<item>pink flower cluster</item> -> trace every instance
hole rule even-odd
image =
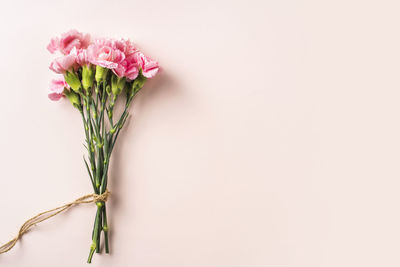
[[[116,76],[120,77],[126,77],[129,82],[136,79],[141,69],[143,77],[150,78],[156,75],[159,69],[158,62],[151,59],[138,50],[130,40],[123,39],[119,40],[101,38],[92,40],[89,34],[84,34],[75,30],[71,30],[60,37],[53,38],[50,42],[47,48],[51,53],[59,52],[63,55],[55,59],[50,65],[50,69],[59,74],[63,74],[67,71],[75,71],[85,65],[97,65],[106,68],[111,69]],[[60,99],[54,96],[58,91],[53,91],[49,99],[56,100]]]

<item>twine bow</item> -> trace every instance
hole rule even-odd
[[[110,194],[110,193],[107,189],[102,195],[94,194],[89,194],[81,197],[77,199],[72,202],[68,203],[56,208],[42,212],[31,218],[26,221],[20,228],[17,236],[0,247],[0,254],[7,252],[15,246],[19,239],[34,226],[39,223],[48,219],[76,205],[88,203],[106,202]]]

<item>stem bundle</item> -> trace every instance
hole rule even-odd
[[[75,105],[81,113],[86,139],[85,147],[88,152],[88,162],[84,156],[84,161],[93,187],[94,193],[100,195],[107,191],[109,165],[112,152],[119,134],[129,114],[128,110],[137,90],[130,88],[126,90],[127,95],[124,110],[114,124],[114,114],[113,109],[118,96],[109,89],[111,76],[115,74],[110,73],[110,75],[106,75],[102,81],[93,81],[93,87],[79,93],[80,105]],[[104,242],[105,252],[109,254],[109,242],[108,233],[109,229],[107,221],[106,203],[103,201],[96,202],[97,208],[92,235],[92,242],[87,263],[90,263],[95,252],[100,253],[101,249],[100,242],[102,232],[104,235]],[[108,122],[104,117],[108,116]],[[126,86],[132,86],[127,83]]]

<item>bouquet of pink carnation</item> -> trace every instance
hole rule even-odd
[[[86,138],[85,144],[88,154],[88,160],[84,160],[95,195],[104,197],[96,202],[97,208],[92,235],[92,242],[88,259],[89,264],[95,251],[100,253],[100,241],[101,233],[104,232],[104,242],[105,252],[109,253],[108,228],[105,202],[107,195],[108,171],[110,158],[118,136],[129,114],[129,108],[135,96],[142,87],[147,79],[155,76],[159,69],[158,63],[146,56],[136,48],[131,41],[123,39],[119,40],[102,38],[96,39],[91,39],[90,35],[81,33],[74,29],[56,38],[52,39],[47,48],[52,53],[58,52],[62,55],[55,59],[50,65],[50,69],[62,76],[58,79],[52,80],[50,90],[49,98],[56,101],[66,97],[81,114]],[[113,112],[116,101],[121,95],[125,95],[125,106],[121,116],[115,117]]]

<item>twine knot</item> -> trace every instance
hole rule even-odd
[[[104,193],[100,194],[91,194],[83,196],[79,198],[74,201],[53,209],[42,212],[31,218],[26,221],[20,228],[17,236],[0,247],[0,254],[7,252],[14,247],[18,240],[35,225],[52,217],[78,204],[90,203],[107,202],[110,193],[107,189]]]

